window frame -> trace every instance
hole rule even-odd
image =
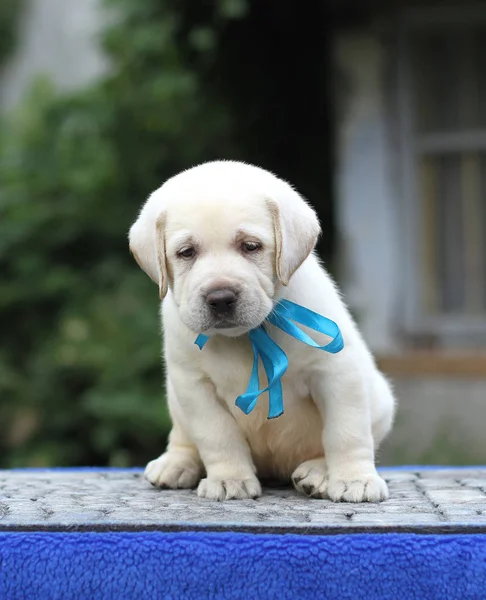
[[[423,227],[421,215],[423,210],[422,199],[419,193],[419,173],[418,158],[422,154],[439,152],[486,151],[486,130],[475,130],[466,132],[421,134],[421,141],[417,142],[414,130],[415,115],[413,107],[412,38],[413,33],[421,30],[468,26],[479,21],[486,24],[486,3],[479,6],[410,10],[402,14],[398,26],[397,44],[396,97],[399,148],[398,157],[399,186],[400,190],[399,227],[403,274],[401,287],[402,325],[404,332],[409,335],[432,336],[445,340],[452,336],[486,336],[486,309],[484,315],[469,315],[457,313],[431,315],[426,313],[422,301],[425,294],[421,263],[422,248],[415,233]]]

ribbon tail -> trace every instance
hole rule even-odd
[[[252,339],[251,341],[254,357],[252,370],[246,392],[238,397],[235,402],[236,406],[242,410],[247,415],[252,411],[256,404],[260,393],[259,388],[258,360],[259,356],[257,348]]]
[[[273,419],[282,415],[284,411],[283,400],[283,392],[281,378],[277,377],[273,386],[269,387],[268,394],[269,400],[268,419]],[[261,357],[264,368],[269,382],[274,379],[274,366],[271,360],[267,356],[262,354]]]
[[[282,391],[281,378],[288,368],[288,360],[285,353],[269,336],[265,330],[262,328],[248,332],[251,341],[254,353],[254,359],[252,372],[247,390],[245,393],[237,398],[236,404],[245,414],[249,414],[255,406],[259,396],[268,391],[269,393],[269,407],[268,418],[275,418],[283,413],[283,395]],[[258,358],[261,359],[267,377],[268,385],[263,389],[259,390],[258,369]]]
[[[269,399],[268,419],[276,418],[284,413],[283,404],[283,393],[281,379],[287,370],[288,366],[288,359],[284,351],[271,338],[265,330],[259,329],[257,335],[257,341],[259,353],[268,381],[268,386],[264,391],[268,391]]]

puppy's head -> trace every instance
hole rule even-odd
[[[237,162],[212,162],[195,167],[172,178],[150,196],[130,231],[130,248],[141,268],[159,285],[160,297],[164,298],[170,287],[182,321],[193,331],[210,335],[215,333],[236,336],[260,325],[273,309],[277,283],[287,285],[293,274],[313,250],[319,233],[319,224],[315,213],[288,184],[262,169]]]

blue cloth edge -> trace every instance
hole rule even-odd
[[[99,600],[149,597],[187,599],[251,598],[282,599],[358,598],[424,600],[484,598],[486,583],[486,534],[425,535],[410,533],[335,535],[315,535],[184,532],[171,533],[153,532],[106,532],[18,533],[0,532],[0,598],[41,598],[73,600],[95,597]]]

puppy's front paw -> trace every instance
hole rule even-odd
[[[197,458],[189,455],[168,452],[147,464],[144,475],[149,482],[156,487],[174,489],[195,488],[200,480],[202,473],[202,468]]]
[[[326,475],[327,471],[324,457],[304,462],[294,471],[291,477],[294,486],[296,490],[310,497],[317,498],[323,498],[327,497],[327,484]]]
[[[380,502],[388,498],[388,490],[385,481],[376,473],[363,476],[337,477],[330,476],[327,482],[327,493],[330,499],[336,502],[351,502],[355,503],[366,502]]]
[[[262,494],[261,485],[256,477],[245,479],[224,479],[207,477],[200,482],[197,492],[199,497],[221,501],[233,499],[256,499]]]

